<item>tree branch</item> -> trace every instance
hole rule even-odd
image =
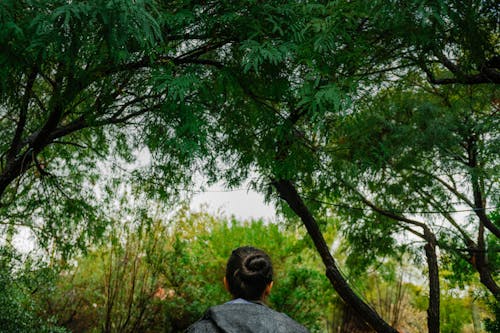
[[[410,219],[391,211],[388,211],[380,207],[379,207],[371,201],[369,200],[356,189],[352,188],[354,187],[349,186],[350,189],[356,193],[363,203],[364,203],[376,212],[382,215],[398,221],[408,223],[408,224],[423,228],[425,229],[427,226],[425,223]]]
[[[435,180],[442,184],[444,186],[452,193],[458,198],[466,203],[469,207],[473,208],[475,207],[472,201],[468,199],[465,195],[461,193],[454,187],[439,177],[427,171],[415,168],[408,168],[411,170],[415,172],[423,174],[430,177]]]
[[[349,286],[347,282],[340,272],[334,259],[330,253],[327,245],[316,221],[291,182],[288,180],[272,180],[272,184],[276,189],[280,196],[301,219],[315,245],[317,250],[321,257],[326,268],[326,274],[334,288],[345,302],[352,306],[360,318],[369,324],[372,328],[378,332],[396,333],[398,332],[387,323],[367,304],[356,295]]]
[[[28,77],[27,82],[20,109],[20,113],[15,132],[8,152],[7,153],[7,160],[13,159],[19,152],[22,146],[21,144],[22,134],[23,134],[27,119],[27,115],[29,106],[29,102],[31,98],[32,93],[32,89],[37,76],[37,70],[33,69]]]
[[[470,236],[466,232],[463,228],[461,228],[458,224],[446,210],[442,208],[440,204],[428,193],[420,189],[415,190],[420,194],[422,198],[428,202],[433,208],[440,212],[440,213],[445,219],[449,221],[452,226],[456,228],[461,235],[467,245],[472,248],[476,248],[476,245]]]
[[[480,221],[488,230],[498,238],[500,238],[500,228],[499,228],[493,224],[486,214],[485,207],[485,199],[483,196],[483,190],[479,182],[479,178],[477,173],[478,161],[478,155],[477,138],[475,134],[471,134],[468,139],[468,150],[467,148],[469,164],[468,165],[470,168],[470,174],[472,186],[474,201],[474,210]]]
[[[463,84],[467,85],[486,84],[500,84],[500,72],[496,68],[486,67],[481,68],[478,74],[464,74],[459,67],[442,54],[436,54],[437,57],[442,65],[448,69],[454,76],[450,78],[436,78],[434,74],[425,64],[421,63],[421,68],[426,74],[428,81],[432,84],[444,85],[453,84]]]

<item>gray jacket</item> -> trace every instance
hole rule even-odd
[[[258,303],[241,303],[235,304],[228,303],[212,307],[206,312],[203,318],[189,327],[186,333],[310,333],[307,329],[289,317],[282,313],[277,312],[262,304]]]

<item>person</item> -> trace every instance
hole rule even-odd
[[[232,300],[226,303],[212,307],[206,312],[202,318],[187,329],[186,333],[310,333],[307,329],[286,315],[270,308],[263,303],[273,288],[273,269],[270,257],[262,250],[248,246],[235,249],[232,253],[227,263],[225,276],[223,282],[226,289],[232,296]]]

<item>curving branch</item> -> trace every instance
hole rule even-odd
[[[19,152],[22,147],[21,139],[26,125],[30,99],[34,91],[32,91],[38,72],[36,69],[33,69],[29,75],[28,74],[27,82],[21,104],[19,117],[13,138],[8,151],[6,155],[6,159],[9,160],[13,159]]]
[[[481,67],[478,73],[474,74],[466,74],[453,62],[441,53],[437,53],[436,56],[441,64],[453,75],[453,77],[443,78],[437,78],[433,72],[422,62],[420,66],[426,75],[429,83],[438,85],[459,84],[469,85],[486,84],[500,84],[500,70],[496,67],[492,66],[488,63]]]
[[[276,180],[275,178],[272,183],[279,195],[301,219],[315,245],[317,250],[321,257],[326,268],[326,274],[332,285],[343,300],[348,304],[357,312],[358,316],[371,326],[377,332],[397,333],[397,330],[392,327],[380,317],[376,311],[367,304],[357,295],[352,290],[338,268],[335,260],[329,251],[329,248],[323,236],[315,219],[305,204],[291,181],[282,179]]]
[[[478,244],[468,237],[464,239],[468,247],[468,251],[472,256],[469,258],[464,258],[480,275],[480,281],[497,299],[500,294],[500,288],[494,279],[490,268],[488,265],[485,254],[485,244],[481,242],[481,228],[483,228],[482,222],[480,222],[480,232]],[[385,210],[369,200],[358,191],[350,187],[360,198],[364,203],[378,213],[389,218],[412,225],[420,227],[424,230],[424,235],[423,239],[427,242],[426,246],[430,246],[432,248],[426,250],[426,256],[432,255],[429,251],[437,245],[434,235],[429,227],[424,223],[399,215],[394,212]],[[434,263],[428,261],[428,265],[434,265]],[[435,316],[435,313],[429,314],[430,315]],[[432,257],[427,260],[434,260]],[[430,283],[437,283],[430,280]]]
[[[459,232],[463,239],[465,243],[468,246],[475,249],[477,247],[473,240],[467,233],[455,220],[450,213],[445,210],[430,194],[420,189],[416,189],[416,192],[425,200],[435,209]]]

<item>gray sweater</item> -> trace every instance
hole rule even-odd
[[[262,304],[258,303],[228,303],[212,307],[206,312],[203,318],[189,327],[186,333],[310,333],[307,329],[289,317],[282,313],[277,312]]]

